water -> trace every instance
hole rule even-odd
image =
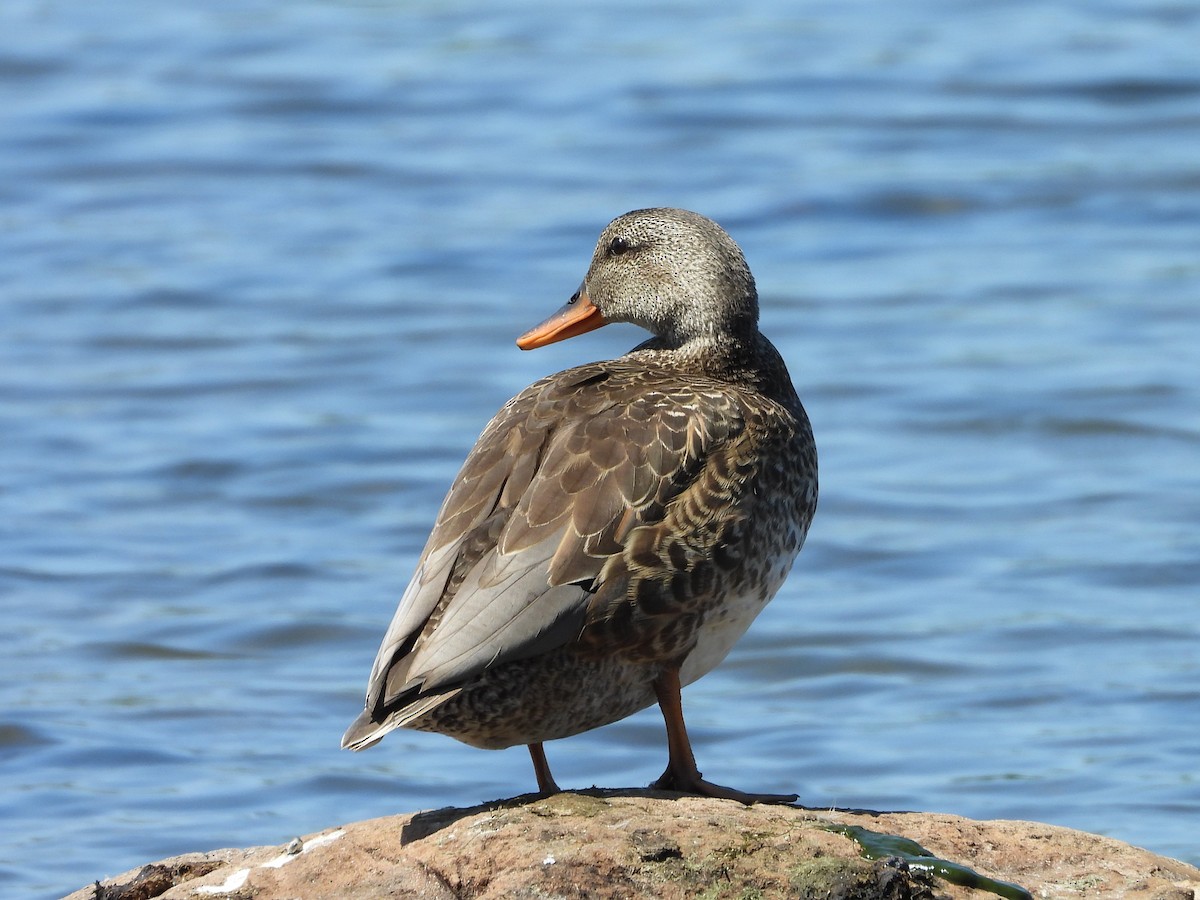
[[[511,344],[578,285],[599,229],[615,214],[641,205],[684,205],[719,219],[744,246],[763,293],[764,326],[789,361],[822,447],[822,507],[793,578],[725,665],[684,694],[700,764],[710,778],[757,791],[799,791],[807,805],[922,809],[1046,821],[1100,832],[1200,863],[1200,616],[1198,298],[1200,291],[1200,12],[1169,2],[812,3],[603,4],[565,12],[534,3],[260,2],[67,4],[16,0],[0,10],[0,586],[5,652],[0,663],[0,894],[48,898],[155,858],[190,850],[271,842],[361,817],[515,795],[534,786],[523,750],[487,754],[432,735],[401,733],[361,756],[336,749],[343,726],[356,714],[372,657],[446,486],[484,422],[507,397],[545,372],[627,349],[639,335],[624,325],[527,355]],[[647,784],[666,759],[654,710],[548,748],[564,786]]]

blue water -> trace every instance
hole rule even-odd
[[[372,657],[447,484],[487,418],[513,393],[545,372],[623,351],[640,337],[625,325],[526,355],[511,340],[560,304],[580,281],[598,230],[616,213],[647,205],[685,205],[721,220],[745,248],[762,292],[764,327],[789,361],[822,448],[822,508],[791,580],[724,666],[684,694],[700,764],[710,778],[752,790],[798,791],[807,805],[921,809],[1072,825],[1200,863],[1200,313],[1200,9],[1170,2],[885,2],[603,3],[572,11],[530,2],[251,2],[74,4],[15,0],[0,7],[0,704],[0,895],[52,897],[145,862],[184,851],[266,843],[368,816],[517,795],[535,786],[524,750],[484,753],[435,735],[400,733],[360,756],[337,750],[341,730],[358,711]],[[645,785],[666,760],[660,720],[654,711],[547,748],[564,787]]]

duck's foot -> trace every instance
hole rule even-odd
[[[561,790],[554,780],[541,741],[527,745],[534,767],[540,793],[548,795],[560,793]]]
[[[671,667],[664,670],[654,684],[655,691],[666,725],[670,763],[663,775],[650,786],[655,789],[676,791],[723,799],[731,799],[749,805],[755,803],[791,804],[799,798],[793,794],[767,794],[748,793],[714,784],[703,779],[695,763],[682,713],[678,667]]]
[[[732,799],[747,805],[758,803],[771,804],[792,804],[799,798],[797,794],[749,793],[709,782],[702,778],[700,771],[678,774],[669,766],[662,776],[653,782],[650,787],[657,790],[672,791],[724,799]]]

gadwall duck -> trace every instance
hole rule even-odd
[[[517,339],[521,349],[537,348],[617,321],[640,325],[654,336],[617,359],[582,365],[539,380],[510,400],[485,428],[453,483],[374,662],[363,712],[343,735],[342,747],[360,751],[399,726],[442,733],[476,747],[494,749],[527,744],[541,792],[558,791],[541,744],[617,721],[657,702],[665,719],[670,763],[653,788],[750,801],[791,802],[795,795],[750,794],[706,782],[697,768],[682,716],[680,688],[715,668],[783,583],[804,540],[817,503],[817,457],[810,424],[778,351],[759,331],[756,286],[739,247],[716,223],[692,211],[649,208],[621,215],[602,231],[583,285],[557,313]]]

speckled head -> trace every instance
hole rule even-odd
[[[683,209],[655,208],[632,211],[614,219],[601,233],[589,268],[579,292],[560,311],[517,341],[524,350],[571,337],[610,322],[626,322],[641,326],[661,340],[664,347],[678,347],[694,340],[710,340],[752,334],[758,327],[758,303],[754,281],[740,248],[718,224],[703,216]]]
[[[613,220],[600,235],[584,285],[584,291],[606,320],[634,323],[677,346],[695,337],[710,337],[725,333],[739,333],[757,328],[758,306],[754,281],[740,248],[726,232],[712,220],[688,210],[659,208],[632,211]]]

